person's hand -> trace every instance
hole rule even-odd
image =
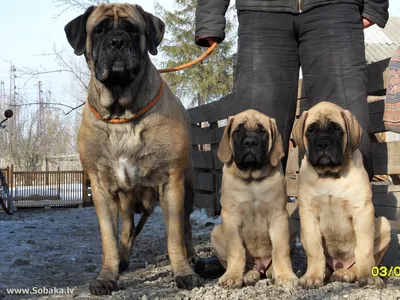
[[[209,43],[209,47],[210,46],[216,42],[216,39],[212,37],[206,37],[205,40]]]
[[[364,17],[362,19],[363,24],[363,28],[365,29],[375,24],[375,23]]]
[[[211,46],[216,40],[217,42],[217,38],[213,37],[199,37],[195,40],[200,41],[201,41],[202,46]],[[207,44],[209,45],[206,45]]]

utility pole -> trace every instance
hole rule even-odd
[[[3,108],[3,106],[5,103],[5,86],[4,81],[1,81],[0,86],[0,92],[1,104],[1,108]]]
[[[12,105],[12,106],[16,104],[15,102],[16,98],[16,87],[15,78],[17,77],[16,74],[16,70],[15,66],[11,66],[10,69],[10,91],[9,89],[10,97],[10,105]]]
[[[43,103],[43,86],[42,81],[38,81],[38,96],[37,94],[38,99],[37,100],[39,104],[38,115],[37,125],[37,129],[39,136],[41,135],[43,127],[43,119],[44,115],[43,108],[44,110]]]

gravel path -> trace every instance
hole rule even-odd
[[[141,234],[138,238],[131,257],[130,269],[120,277],[119,283],[122,289],[111,296],[94,297],[89,294],[88,282],[96,278],[101,266],[101,246],[98,222],[93,208],[81,208],[83,209],[37,210],[18,212],[11,217],[0,212],[0,299],[137,299],[142,300],[163,299],[233,299],[345,299],[371,299],[400,300],[400,278],[390,278],[386,280],[387,286],[383,291],[372,288],[359,288],[353,284],[331,283],[317,290],[304,290],[300,288],[293,290],[286,290],[273,285],[266,279],[262,280],[254,287],[248,287],[237,290],[230,290],[219,288],[216,280],[206,281],[204,287],[188,291],[177,289],[174,283],[167,255],[165,230],[161,212],[157,210],[150,218]],[[198,254],[202,257],[210,256],[212,252],[209,236],[213,223],[201,224],[193,224],[194,240]],[[306,262],[303,250],[300,246],[295,249],[292,257],[294,270],[299,276],[305,271]],[[9,295],[6,290],[10,288],[29,288],[32,294],[40,291],[45,293],[60,292],[69,288],[74,290],[71,294],[51,294]]]

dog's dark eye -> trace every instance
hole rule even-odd
[[[310,125],[309,125],[307,129],[307,133],[311,134],[316,132],[318,128],[318,124],[314,123]]]
[[[119,23],[121,29],[122,29],[127,32],[132,33],[138,33],[138,29],[135,25],[130,22],[126,20],[121,20]]]
[[[263,126],[259,124],[258,127],[258,132],[263,134],[267,133],[267,131]]]
[[[99,35],[104,33],[104,27],[100,26],[99,26],[95,28],[94,33],[95,35]]]
[[[342,130],[341,126],[339,124],[332,122],[328,125],[334,130],[334,131],[339,132]]]
[[[341,128],[342,127],[336,124],[334,127],[334,130],[338,132],[342,130]]]

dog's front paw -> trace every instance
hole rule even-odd
[[[365,276],[360,276],[358,279],[358,283],[360,287],[363,287],[367,285],[374,285],[378,288],[383,288],[385,285],[383,281],[380,277],[374,277],[371,275],[367,275]]]
[[[289,275],[277,276],[274,280],[275,284],[282,286],[293,288],[293,287],[297,287],[299,283],[299,281],[298,277],[294,274],[287,274]]]
[[[309,289],[318,288],[322,286],[323,284],[324,277],[322,276],[309,275],[306,273],[305,275],[301,277],[299,282],[302,287],[305,288]]]
[[[260,274],[258,271],[254,270],[249,270],[245,275],[243,279],[243,283],[245,286],[249,286],[254,285],[260,280]]]
[[[218,282],[219,286],[223,287],[236,288],[241,288],[243,284],[243,278],[234,274],[228,274],[226,273],[222,276],[221,276]]]
[[[113,280],[101,280],[97,279],[95,280],[89,284],[89,289],[91,294],[94,295],[111,295],[112,291],[115,291],[119,289],[118,286],[117,281]]]
[[[334,272],[331,277],[331,281],[337,281],[341,282],[354,283],[356,280],[356,275],[351,270],[347,269],[339,269]]]
[[[197,274],[193,273],[192,274],[176,276],[175,279],[176,284],[178,288],[190,290],[196,287],[201,287],[199,286],[203,285],[203,281]]]

